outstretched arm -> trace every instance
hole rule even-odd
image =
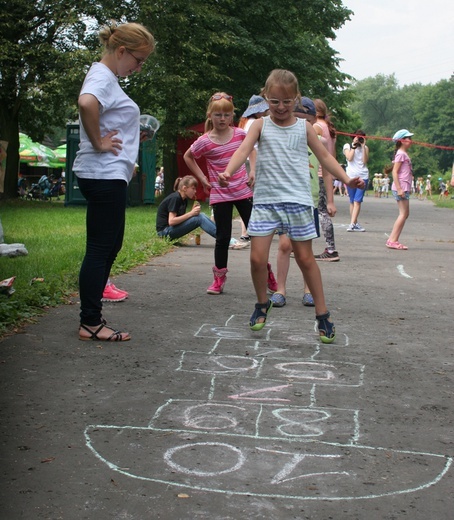
[[[361,177],[350,178],[339,164],[323,145],[319,140],[315,132],[309,123],[306,123],[308,144],[320,162],[322,168],[327,170],[335,177],[352,188],[357,187],[363,189],[364,187],[364,182],[359,178]]]

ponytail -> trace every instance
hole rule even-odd
[[[397,141],[395,145],[394,155],[394,159],[398,151],[401,147],[402,143],[401,141]]]
[[[314,103],[316,108],[316,114],[317,118],[323,119],[327,125],[329,133],[332,139],[335,139],[337,132],[335,127],[331,120],[331,116],[325,103],[320,99],[314,99]]]
[[[181,178],[177,178],[174,184],[174,191],[180,191],[184,186],[189,187],[193,186],[196,187],[198,186],[198,182],[196,178],[191,175],[187,175]]]

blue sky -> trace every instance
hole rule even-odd
[[[415,83],[434,83],[442,79],[449,79],[454,72],[454,0],[343,0],[343,4],[355,13],[350,20],[337,33],[337,38],[330,44],[345,61],[341,63],[341,70],[359,79],[382,73],[387,75],[395,73],[400,85]]]

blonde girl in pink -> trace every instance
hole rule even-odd
[[[207,117],[205,125],[205,133],[194,142],[184,155],[184,159],[189,168],[202,184],[206,193],[210,193],[210,203],[212,207],[216,226],[216,241],[214,255],[215,264],[213,268],[213,283],[207,288],[207,294],[218,295],[223,292],[227,276],[228,251],[232,233],[232,227],[233,207],[235,206],[242,220],[247,228],[252,209],[252,186],[254,185],[256,152],[252,151],[250,158],[250,170],[248,175],[245,165],[241,164],[232,174],[231,182],[227,185],[220,182],[219,176],[225,169],[235,151],[239,148],[246,137],[246,132],[242,129],[233,126],[234,109],[233,98],[224,92],[219,92],[211,96],[207,109]],[[209,181],[195,160],[202,158],[206,159],[209,176]],[[274,276],[269,265],[269,277]]]

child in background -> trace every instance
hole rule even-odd
[[[191,171],[203,185],[205,192],[210,194],[210,204],[212,208],[216,226],[215,263],[213,270],[214,280],[207,290],[207,294],[218,295],[222,293],[226,282],[229,244],[231,239],[232,228],[233,206],[237,209],[243,222],[247,227],[252,209],[252,187],[254,183],[256,153],[254,149],[249,152],[250,169],[249,176],[243,163],[232,173],[231,182],[227,185],[221,184],[219,174],[223,172],[233,154],[239,147],[246,137],[246,132],[233,126],[234,105],[232,96],[222,92],[217,92],[211,97],[207,109],[207,117],[205,125],[205,133],[194,142],[184,155],[184,160]],[[209,182],[195,160],[205,156],[210,180]],[[271,272],[270,264],[267,271]]]
[[[379,174],[375,172],[372,183],[373,185],[374,196],[377,198],[379,197],[380,185]]]
[[[431,175],[428,175],[426,181],[426,186],[427,198],[431,199],[432,197],[432,190],[431,179]]]
[[[292,245],[291,241],[286,234],[281,233],[279,236],[279,243],[277,257],[277,291],[270,297],[273,307],[282,307],[286,305],[286,285],[287,277],[290,265],[290,255],[292,251]],[[318,174],[319,168],[319,162],[309,147],[309,169],[311,180],[311,188],[314,205],[314,219],[316,226],[317,236],[320,236],[318,213],[318,206],[320,187]],[[300,101],[296,106],[294,112],[294,116],[307,120],[312,126],[316,121],[316,109],[312,100],[306,97],[302,97]],[[313,297],[307,284],[303,278],[304,288],[302,302],[304,306],[314,307],[314,302]],[[336,210],[333,200],[334,190],[327,190],[327,209],[331,217],[334,217]],[[331,182],[331,176],[327,171],[323,171],[323,179],[325,183]],[[327,147],[327,140],[323,137],[318,135],[319,140]]]
[[[249,101],[248,107],[243,114],[238,124],[238,128],[243,128],[247,134],[250,127],[255,120],[260,118],[267,114],[269,109],[268,105],[265,99],[258,95],[252,95]],[[247,229],[243,221],[241,219],[241,233],[240,240],[244,242],[249,242],[250,238],[247,233]],[[247,170],[249,171],[249,159],[246,163]]]
[[[324,252],[315,256],[316,261],[338,262],[340,258],[335,246],[334,229],[330,215],[327,208],[327,192],[330,191],[331,198],[333,189],[332,182],[324,182],[322,168],[320,164],[318,172],[319,181],[318,212],[318,216],[326,244]],[[316,134],[322,137],[326,140],[326,147],[331,155],[336,159],[336,130],[331,120],[330,114],[326,105],[321,99],[315,99],[314,104],[316,108],[316,121],[313,126]]]
[[[326,307],[320,271],[312,251],[312,239],[317,237],[314,220],[310,181],[308,151],[308,144],[325,169],[351,186],[364,186],[359,178],[349,179],[345,172],[319,140],[311,125],[302,119],[296,118],[293,112],[296,103],[300,96],[297,78],[288,70],[272,70],[261,94],[267,99],[270,109],[270,115],[256,121],[251,127],[244,142],[232,157],[224,173],[219,176],[222,183],[228,186],[236,170],[244,163],[258,140],[257,174],[254,195],[254,206],[248,229],[251,240],[251,272],[258,302],[248,324],[255,332],[263,328],[272,305],[267,296],[267,266],[270,247],[276,230],[287,234],[291,241],[296,261],[313,295],[320,339],[325,343],[332,343],[335,338],[335,328]]]
[[[398,204],[399,214],[394,224],[393,228],[386,245],[389,249],[406,250],[409,248],[403,245],[399,242],[399,238],[409,214],[409,201],[413,177],[411,160],[407,153],[412,143],[411,138],[414,134],[403,128],[394,134],[393,140],[396,144],[393,171],[393,177],[392,192]]]
[[[159,237],[167,237],[173,240],[185,236],[199,227],[214,238],[216,238],[216,226],[205,214],[201,213],[201,206],[196,200],[191,210],[186,213],[188,200],[194,200],[196,195],[197,185],[197,181],[191,174],[184,177],[177,179],[174,186],[176,190],[165,198],[160,204],[157,211],[156,226],[156,230]]]
[[[383,186],[382,191],[385,196],[386,194],[386,198],[389,198],[389,193],[390,181],[389,174],[392,173],[392,169],[393,169],[392,165],[388,165],[384,167],[383,174]]]

